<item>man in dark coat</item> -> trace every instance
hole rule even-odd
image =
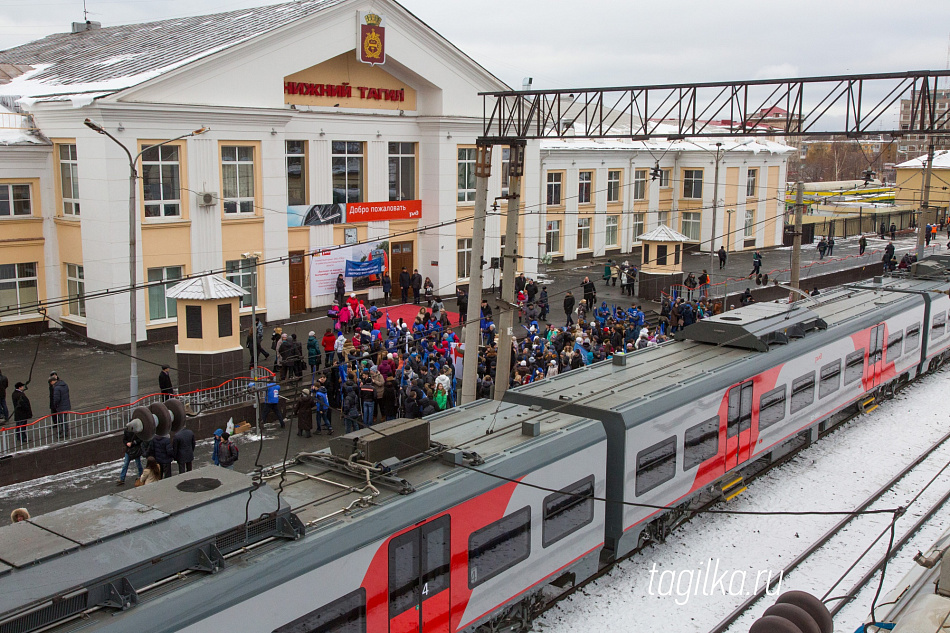
[[[596,285],[587,277],[585,277],[583,283],[584,298],[586,301],[588,308],[595,306],[596,300]]]
[[[420,302],[421,291],[423,283],[423,279],[417,268],[416,270],[415,268],[411,278],[411,284],[413,295],[413,300],[414,304],[419,304]]]
[[[69,391],[68,385],[63,381],[59,379],[58,375],[55,371],[50,374],[49,384],[50,386],[50,409],[52,414],[54,428],[55,428],[60,439],[69,439],[69,426],[66,412],[70,411],[71,407]]]
[[[23,382],[16,382],[14,390],[12,394],[13,412],[14,425],[19,427],[26,424],[33,416],[31,404],[25,393],[26,387]],[[19,428],[16,433],[18,440],[25,443],[27,440],[27,433],[25,428]]]
[[[170,375],[170,368],[168,364],[163,364],[158,379],[160,390],[163,395],[163,401],[167,400],[174,395],[174,389]]]
[[[294,410],[297,418],[298,430],[297,435],[310,438],[313,425],[313,417],[312,413],[316,403],[314,397],[311,395],[310,390],[305,388],[300,393],[294,405]]]
[[[563,302],[563,306],[566,316],[566,325],[570,326],[574,324],[572,314],[574,310],[575,304],[575,299],[572,293],[569,290],[565,295]]]
[[[725,267],[727,260],[728,256],[724,246],[720,246],[718,253],[719,263],[719,269],[721,270]]]
[[[143,472],[143,468],[141,460],[143,445],[141,441],[129,425],[124,430],[123,435],[124,461],[117,484],[119,486],[124,485],[129,466],[132,461],[135,461],[138,471],[138,475],[141,476]]]
[[[337,304],[337,305],[342,307],[345,299],[346,288],[345,285],[345,280],[343,274],[338,274],[335,284],[334,300]]]
[[[399,277],[399,282],[401,293],[401,297],[402,303],[408,303],[408,298],[409,289],[411,286],[411,276],[406,267],[403,267]]]
[[[172,476],[171,465],[174,460],[174,455],[171,441],[168,436],[161,436],[155,435],[151,441],[147,453],[146,457],[154,457],[156,461],[161,467],[163,479]]]
[[[172,454],[178,466],[178,473],[191,472],[193,465],[194,453],[196,442],[194,433],[188,427],[184,427],[176,433],[172,442]]]

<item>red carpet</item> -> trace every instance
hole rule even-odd
[[[411,326],[416,316],[424,305],[417,305],[410,303],[394,306],[380,306],[382,315],[381,319],[377,322],[377,326],[381,329],[385,329],[386,317],[387,313],[394,324],[400,317]],[[455,326],[459,321],[459,314],[456,312],[446,311],[451,323]]]

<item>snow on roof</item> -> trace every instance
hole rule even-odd
[[[208,300],[240,297],[249,293],[241,287],[220,276],[212,275],[187,279],[175,285],[166,291],[166,296],[177,299],[190,300]]]
[[[934,154],[934,158],[932,167],[935,169],[950,169],[950,150],[937,150]],[[927,157],[925,154],[921,156],[896,165],[896,168],[922,169],[925,166]]]
[[[53,95],[72,95],[95,92],[112,93],[141,83],[171,70],[342,3],[347,0],[300,0],[283,4],[214,14],[103,28],[74,33],[59,33],[0,52],[0,83],[0,94],[26,97],[27,101]]]
[[[685,242],[690,241],[690,238],[674,230],[665,224],[661,224],[656,228],[646,233],[640,235],[637,239],[642,241],[673,242]]]
[[[661,152],[703,152],[715,154],[717,150],[716,139],[688,139],[670,141],[662,137],[664,133],[679,134],[675,127],[661,124],[657,127],[656,138],[645,141],[619,138],[599,139],[564,137],[543,139],[541,143],[541,150],[588,150],[592,149]],[[769,140],[743,137],[744,138],[725,138],[718,140],[722,145],[719,149],[725,152],[736,151],[746,151],[755,154],[766,152],[773,154],[782,154],[792,152],[795,148]],[[623,130],[610,129],[609,134],[623,134]]]
[[[48,140],[31,127],[31,117],[11,110],[0,104],[0,145],[49,145]]]

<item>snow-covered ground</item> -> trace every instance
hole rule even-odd
[[[554,633],[627,632],[635,629],[706,633],[764,583],[770,571],[773,576],[841,519],[835,516],[803,516],[702,515],[676,531],[665,543],[653,546],[616,566],[610,573],[559,604],[536,622],[534,629]],[[793,510],[850,511],[950,430],[950,419],[943,404],[950,370],[944,370],[914,384],[870,414],[855,419],[783,465],[754,481],[736,500],[718,508],[764,511]],[[781,591],[798,588],[822,597],[853,560],[889,524],[889,514],[861,517],[846,527],[846,536],[816,553],[815,559],[781,581]],[[911,566],[914,552],[926,549],[950,524],[950,506],[939,511],[888,567],[885,594]],[[950,442],[874,506],[889,507],[905,504],[950,458]],[[853,632],[867,615],[878,577],[836,618],[835,631]],[[949,487],[950,475],[945,472],[897,526],[898,537]],[[886,537],[873,549],[866,562],[829,595],[840,595],[885,552]],[[775,601],[775,589],[730,629],[735,633],[748,631],[753,620]]]

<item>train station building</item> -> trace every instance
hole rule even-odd
[[[381,297],[380,271],[390,270],[395,287],[402,267],[432,279],[437,294],[452,295],[480,259],[472,250],[476,138],[480,135],[483,105],[479,92],[509,90],[508,86],[397,3],[386,0],[305,0],[255,9],[121,26],[74,23],[71,32],[56,34],[0,53],[0,336],[23,334],[65,324],[107,344],[126,345],[130,338],[129,294],[118,291],[130,285],[130,219],[136,236],[135,281],[150,284],[137,293],[138,340],[166,340],[176,336],[176,306],[164,291],[182,277],[215,270],[250,292],[242,300],[242,314],[250,314],[252,302],[268,323],[330,304],[337,275],[344,273],[348,289],[374,300]],[[711,237],[730,233],[729,250],[770,246],[781,241],[786,147],[777,143],[728,141],[717,159],[715,142],[600,142],[567,139],[528,142],[522,191],[521,268],[531,275],[545,253],[563,261],[631,251],[639,234],[665,222],[706,249]],[[506,149],[495,147],[488,199],[507,194]],[[494,213],[488,220],[485,262],[501,254],[503,218]],[[719,214],[713,229],[711,211],[715,163],[719,161]],[[257,254],[262,261],[255,295],[247,256]],[[130,211],[130,160],[135,155],[134,206]],[[36,308],[46,301],[51,322]]]

